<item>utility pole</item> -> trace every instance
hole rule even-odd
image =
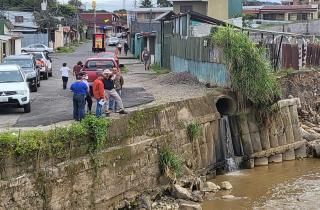
[[[93,17],[94,15],[94,34],[96,34],[96,0],[92,0],[92,6],[94,13]]]
[[[78,0],[76,0],[76,10],[77,8],[76,17],[76,21],[77,35],[77,42],[79,43],[80,42],[80,38],[79,25],[79,11]]]

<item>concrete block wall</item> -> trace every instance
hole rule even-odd
[[[149,108],[134,112],[122,118],[113,120],[109,130],[107,146],[95,158],[99,163],[99,167],[94,167],[92,160],[86,152],[89,142],[83,142],[70,148],[70,156],[63,159],[52,157],[37,157],[33,159],[23,161],[16,157],[2,159],[0,187],[0,210],[11,209],[51,209],[55,210],[66,209],[111,209],[123,204],[124,200],[130,200],[145,190],[156,187],[159,182],[160,173],[159,164],[159,152],[161,148],[168,147],[180,155],[189,166],[195,171],[209,167],[216,163],[221,151],[219,128],[219,121],[221,117],[216,108],[216,97],[211,95],[204,97],[175,102],[162,106]],[[279,142],[276,122],[272,121],[275,125],[261,130],[257,125],[255,117],[250,113],[236,119],[235,123],[239,125],[239,130],[233,136],[240,136],[246,156],[250,159],[259,162],[259,158],[270,158],[271,162],[279,162],[279,156],[271,157],[272,155],[283,154],[283,159],[292,158],[292,153],[301,153],[302,142],[299,136],[296,137],[292,130],[298,126],[295,111],[295,103],[291,100],[279,102],[279,106],[284,113],[277,116],[282,119],[283,127],[291,127],[290,134],[286,135],[286,141],[292,143],[279,146]],[[200,124],[201,132],[197,138],[190,139],[187,134],[187,125],[191,122],[196,122]]]

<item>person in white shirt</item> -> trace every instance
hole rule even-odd
[[[69,76],[69,74],[71,71],[69,67],[67,67],[67,63],[63,63],[63,65],[61,69],[60,70],[62,76],[63,86],[64,91],[67,87],[68,80]]]

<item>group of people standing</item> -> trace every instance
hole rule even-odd
[[[124,82],[123,78],[118,68],[111,69],[113,70],[107,69],[102,73],[98,73],[97,78],[94,82],[92,87],[93,97],[97,100],[96,113],[95,113],[97,117],[101,117],[105,107],[105,112],[108,117],[111,111],[117,112],[120,114],[128,114],[124,109],[121,97],[121,93]],[[88,77],[87,73],[81,71],[83,67],[82,63],[80,60],[73,68],[73,75],[76,76],[76,81],[70,85],[70,89],[73,93],[73,116],[76,121],[80,121],[84,118],[85,114],[85,108],[87,103],[87,112],[91,114],[93,101],[88,81]],[[70,71],[72,70],[64,62],[60,70],[62,77],[63,89],[66,89]]]
[[[127,55],[129,50],[129,46],[126,40],[123,45],[124,52],[127,57]],[[123,44],[119,43],[116,45],[116,49],[118,52],[118,54],[121,54],[122,50],[122,45]]]

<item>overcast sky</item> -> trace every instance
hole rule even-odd
[[[123,0],[96,0],[97,4],[97,9],[103,9],[108,11],[112,11],[120,9],[123,9]],[[133,8],[135,0],[129,0],[125,0],[125,9],[129,9]],[[91,8],[91,4],[92,0],[81,0],[81,2],[85,5],[87,9],[90,8]],[[141,0],[136,0],[137,1],[137,5],[138,7],[141,1]],[[67,0],[59,0],[62,2],[66,3],[69,1]],[[153,0],[153,2],[156,2],[156,0]]]
[[[109,11],[113,11],[119,9],[123,9],[123,0],[96,0],[97,4],[97,9],[103,9]],[[125,0],[126,1],[125,8],[125,9],[129,9],[133,8],[134,2],[135,0]],[[87,9],[91,8],[91,4],[92,0],[80,0],[83,2]],[[281,0],[263,0],[266,1],[274,2],[278,2]],[[139,6],[141,1],[142,0],[137,0],[135,1],[137,1],[137,6]],[[62,2],[66,3],[69,1],[67,0],[59,0]],[[155,5],[156,1],[156,0],[152,0],[154,3]]]

